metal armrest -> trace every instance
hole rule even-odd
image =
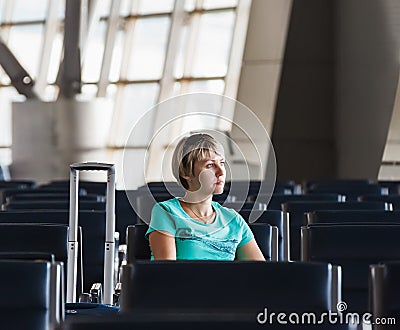
[[[283,232],[282,236],[284,241],[284,261],[289,261],[290,259],[290,233],[289,214],[288,212],[284,212],[285,220],[284,218],[283,228]]]
[[[337,265],[332,265],[332,286],[331,299],[332,297],[331,306],[331,310],[335,312],[342,312],[338,310],[338,304],[342,302],[342,270],[341,266]]]
[[[278,252],[279,248],[278,241],[278,227],[276,226],[271,226],[272,231],[271,244],[271,261],[278,261],[279,259]]]

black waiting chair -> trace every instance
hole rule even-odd
[[[51,302],[55,302],[51,298],[51,274],[52,270],[50,262],[43,261],[21,260],[0,260],[0,323],[2,329],[24,329],[47,330],[51,328],[52,312]]]
[[[384,321],[374,325],[374,329],[379,330],[393,329],[396,327],[400,310],[399,298],[400,294],[400,260],[396,261],[383,262],[374,265],[370,265],[370,286],[369,290],[370,294],[370,306],[374,321],[378,319]]]
[[[46,189],[44,188],[40,188],[36,187],[38,188],[26,188],[22,189],[14,188],[0,189],[0,203],[3,204],[7,201],[7,199],[15,195],[32,194],[65,194],[69,195],[69,188],[50,188]],[[87,194],[87,191],[80,187],[79,192],[79,196],[81,197]]]
[[[6,203],[11,202],[18,201],[22,202],[25,201],[60,201],[69,202],[69,193],[54,193],[45,193],[17,194],[10,196],[6,198]],[[80,200],[85,201],[101,202],[105,202],[105,196],[98,195],[92,194],[87,194],[79,197]]]
[[[307,224],[330,223],[334,224],[345,223],[389,223],[400,223],[400,211],[369,210],[320,210],[307,213]]]
[[[237,201],[233,202],[226,202],[222,203],[223,206],[229,208],[233,209],[239,212],[241,210],[248,210],[263,211],[267,209],[267,205],[263,203],[243,201]]]
[[[79,184],[81,188],[88,192],[86,193],[101,195],[106,195],[106,188],[107,186],[106,182],[99,182],[80,180]],[[55,180],[45,184],[43,184],[38,187],[41,189],[67,189],[69,190],[70,185],[70,181],[68,180]]]
[[[272,226],[276,226],[278,230],[278,261],[288,261],[290,257],[289,256],[290,251],[289,228],[289,220],[288,213],[281,211],[276,210],[256,211],[246,210],[242,210],[238,212],[244,219],[247,223],[266,223]]]
[[[302,182],[303,190],[306,192],[313,189],[313,187],[319,186],[340,187],[362,187],[367,186],[371,184],[374,184],[374,181],[367,179],[317,179],[315,180],[306,180]]]
[[[120,244],[126,244],[126,231],[128,226],[136,224],[138,220],[138,217],[136,213],[136,198],[138,195],[137,190],[116,190],[115,201],[116,228],[116,229],[120,234]]]
[[[167,193],[151,194],[146,193],[146,194],[141,195],[137,196],[136,200],[137,206],[137,212],[138,220],[145,223],[149,224],[151,219],[151,213],[152,209],[157,202],[160,202],[168,200],[175,197]]]
[[[69,201],[65,200],[66,201],[13,201],[6,203],[2,205],[2,210],[59,210],[69,210]],[[91,210],[106,211],[106,202],[86,201],[79,201],[79,210]]]
[[[64,270],[66,265],[62,262],[57,262],[54,254],[41,252],[31,252],[0,252],[0,261],[8,260],[19,261],[42,262],[48,262],[50,265],[50,295],[49,299],[50,309],[50,325],[49,329],[59,329],[64,319],[64,311],[65,295],[64,291],[65,287],[65,280]]]
[[[346,201],[356,201],[358,196],[363,195],[370,194],[383,195],[388,194],[388,189],[377,184],[373,183],[361,183],[333,182],[327,182],[325,183],[321,182],[310,186],[306,192],[311,194],[318,193],[316,194],[327,193],[337,193],[346,196]]]
[[[368,310],[368,291],[369,265],[377,263],[382,260],[393,260],[400,259],[400,225],[393,224],[389,225],[385,224],[381,225],[373,224],[361,223],[359,224],[316,224],[307,226],[302,228],[302,260],[308,262],[329,262],[342,267],[343,280],[342,287],[342,300],[347,303],[348,307],[347,312],[353,312],[364,313]]]
[[[321,330],[351,330],[347,324],[329,324],[327,321],[322,324],[314,324],[312,320],[309,324],[299,324],[295,321],[291,324],[280,324],[275,317],[269,325],[260,324],[256,321],[257,315],[256,314],[252,317],[245,317],[241,314],[214,314],[208,313],[205,315],[181,314],[171,316],[169,315],[160,315],[155,313],[150,315],[123,315],[113,316],[105,318],[100,316],[84,318],[81,317],[73,320],[67,320],[63,326],[63,330],[130,330],[134,329],[147,330],[185,330],[189,329],[194,330],[222,330],[226,329],[233,330],[259,330],[264,327],[270,330],[312,330],[316,329]],[[282,320],[281,323],[285,322],[290,323],[286,320]]]
[[[167,315],[172,319],[177,315],[202,315],[205,320],[212,315],[223,318],[225,314],[235,315],[250,318],[255,322],[257,314],[262,313],[267,307],[269,312],[313,312],[318,314],[335,309],[339,290],[336,281],[333,281],[335,269],[329,263],[265,262],[237,261],[232,262],[216,261],[137,261],[123,266],[121,312],[126,315],[148,316],[154,318],[158,315]]]
[[[274,190],[275,186],[273,186],[272,182],[253,180],[247,181],[249,180],[236,180],[232,181],[227,181],[224,188],[224,192],[232,196],[236,196],[238,200],[247,200],[248,196],[252,195],[263,194],[263,193],[272,194]],[[277,188],[277,191],[283,191],[279,189],[281,188]],[[289,193],[289,191],[286,192]]]
[[[363,195],[358,197],[358,200],[361,201],[365,202],[366,201],[381,201],[385,202],[390,203],[393,205],[393,210],[400,210],[400,195],[395,195],[391,194],[393,195]]]
[[[6,181],[0,180],[0,190],[4,189],[8,189],[12,188],[17,189],[26,189],[33,188],[36,186],[36,182],[31,180],[10,180]]]
[[[69,230],[68,226],[59,224],[7,223],[0,223],[0,231],[2,235],[2,239],[0,241],[0,253],[35,252],[51,254],[55,256],[55,261],[59,261],[67,265],[68,245],[68,236]]]
[[[83,282],[83,292],[89,292],[93,283],[99,283],[103,281],[105,228],[105,212],[101,211],[79,211],[79,224],[82,229],[82,238],[83,244],[80,244],[82,251],[82,267],[84,271]],[[37,223],[60,224],[69,225],[69,211],[57,210],[37,210],[33,211],[15,210],[10,211],[0,211],[0,223]],[[46,244],[46,239],[43,239],[43,244]]]
[[[126,236],[127,248],[127,263],[132,263],[136,260],[150,260],[151,256],[151,252],[149,242],[145,237],[145,233],[147,232],[148,228],[148,224],[140,223],[142,224],[130,225],[127,228]]]
[[[278,228],[269,224],[265,223],[250,223],[249,226],[254,236],[254,238],[262,253],[266,261],[278,261]]]
[[[67,275],[68,239],[69,229],[67,225],[57,224],[29,223],[0,223],[0,232],[2,235],[0,242],[0,258],[10,257],[12,255],[14,259],[31,259],[35,257],[50,261],[48,255],[54,256],[54,262],[62,262],[64,266],[64,280]],[[78,267],[78,276],[82,276],[82,267]],[[82,292],[82,287],[77,287],[78,295]],[[82,284],[82,279],[78,278],[78,283]]]
[[[63,330],[130,330],[134,329],[147,330],[185,330],[189,329],[194,330],[223,330],[227,329],[232,330],[259,330],[265,327],[267,330],[322,330],[348,330],[352,329],[346,324],[329,324],[327,321],[322,324],[314,324],[311,319],[310,323],[300,324],[293,319],[293,324],[282,324],[284,322],[288,322],[287,317],[279,323],[276,318],[271,319],[271,324],[260,324],[256,321],[258,316],[256,313],[251,317],[246,317],[239,313],[221,314],[213,313],[215,314],[208,313],[204,315],[193,314],[161,315],[154,313],[155,314],[135,315],[123,315],[113,316],[105,318],[100,316],[83,318],[82,317],[66,321],[63,326]]]
[[[400,181],[392,180],[379,180],[378,183],[379,185],[388,189],[389,194],[399,194],[400,192]]]
[[[345,196],[338,194],[319,194],[297,195],[291,195],[273,194],[269,200],[269,196],[260,195],[257,200],[261,202],[265,201],[265,202],[269,201],[267,207],[268,210],[282,210],[282,204],[289,202],[293,202],[297,201],[299,202],[310,201],[322,201],[341,202],[345,202]]]
[[[322,202],[310,202],[303,201],[305,202],[290,202],[282,204],[282,210],[289,213],[290,223],[290,239],[291,245],[290,256],[292,260],[300,260],[300,229],[307,221],[304,213],[320,210],[371,210],[391,210],[391,205],[384,202]]]

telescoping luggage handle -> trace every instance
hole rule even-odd
[[[76,297],[78,248],[78,198],[79,176],[79,171],[107,171],[107,190],[106,213],[106,234],[105,243],[103,295],[105,304],[113,304],[113,288],[114,266],[114,256],[115,244],[114,240],[115,226],[115,168],[114,164],[110,164],[93,162],[86,162],[84,163],[75,163],[70,165],[70,196],[69,225],[70,229],[69,233],[68,252],[67,287],[67,302],[76,303]]]

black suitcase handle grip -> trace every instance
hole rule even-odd
[[[87,162],[85,163],[75,163],[70,165],[71,170],[82,171],[111,171],[111,173],[114,173],[115,169],[115,165],[113,164],[104,163],[92,162]]]

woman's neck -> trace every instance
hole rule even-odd
[[[187,191],[186,192],[183,198],[182,199],[184,202],[198,205],[200,207],[205,206],[203,207],[208,207],[211,205],[212,199],[212,195],[203,195],[197,192],[193,192]]]
[[[197,213],[198,213],[204,216],[208,215],[213,212],[213,210],[211,206],[212,199],[212,195],[206,196],[199,196],[199,194],[188,192],[186,192],[185,196],[181,199],[185,204],[186,207],[190,209],[195,209]]]

